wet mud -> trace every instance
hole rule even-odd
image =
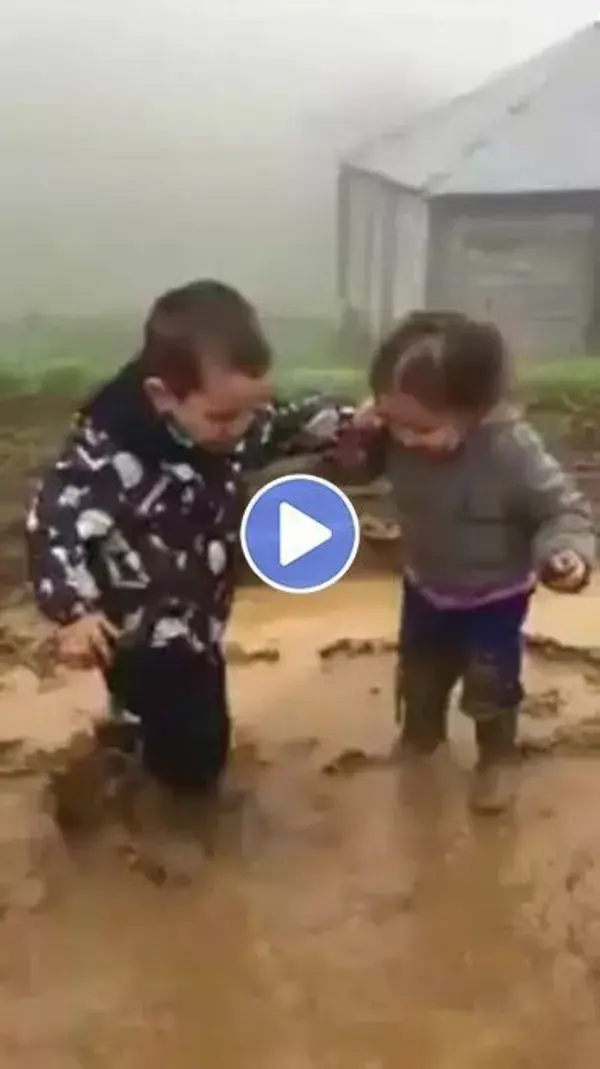
[[[392,690],[398,593],[390,579],[349,582],[315,598],[289,598],[256,588],[241,595],[230,639],[236,742],[231,778],[247,791],[242,807],[216,817],[205,870],[188,889],[159,886],[115,837],[110,788],[124,773],[97,747],[104,702],[97,679],[53,673],[32,653],[46,640],[24,608],[5,617],[6,658],[0,695],[0,886],[6,891],[0,930],[0,1062],[11,1069],[163,1069],[195,1069],[206,1062],[234,1069],[395,1069],[400,1064],[428,1069],[593,1069],[600,1055],[600,763],[600,678],[594,654],[600,589],[575,600],[542,595],[532,612],[521,735],[523,753],[518,804],[510,817],[485,819],[470,817],[464,800],[473,750],[470,722],[454,712],[451,747],[417,769],[401,769],[390,756],[394,738]]]
[[[597,1069],[600,1055],[600,586],[577,599],[542,594],[534,603],[527,636],[526,695],[521,722],[520,791],[515,811],[503,818],[473,818],[464,803],[474,751],[470,722],[453,711],[450,747],[419,767],[401,769],[390,755],[395,738],[392,692],[399,604],[390,570],[397,566],[402,542],[380,493],[359,492],[364,545],[352,578],[326,594],[293,599],[250,585],[240,595],[228,646],[235,731],[232,783],[244,789],[244,805],[214,815],[203,874],[187,888],[171,888],[144,867],[123,830],[122,789],[137,772],[116,757],[99,680],[56,669],[50,636],[33,617],[22,591],[22,512],[32,477],[50,453],[72,405],[40,397],[21,407],[22,424],[15,429],[13,405],[6,403],[1,453],[0,592],[9,606],[0,616],[0,1065],[13,1069],[189,1069],[211,1065],[244,1069]],[[573,464],[591,497],[600,502],[597,456],[590,464],[592,444]]]

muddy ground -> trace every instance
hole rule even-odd
[[[326,593],[299,600],[253,586],[242,591],[229,638],[236,737],[232,776],[250,792],[242,811],[223,816],[213,831],[210,859],[200,880],[189,890],[158,886],[115,841],[110,798],[98,809],[93,725],[105,713],[101,688],[93,675],[55,673],[44,647],[44,633],[21,595],[20,520],[24,478],[53,440],[50,413],[42,407],[34,440],[21,409],[18,432],[5,421],[0,490],[3,495],[0,583],[12,603],[0,618],[0,1062],[9,1069],[160,1069],[221,1065],[226,1069],[518,1069],[596,1069],[600,1049],[600,584],[576,600],[540,594],[529,621],[520,795],[515,813],[500,821],[468,817],[464,790],[473,753],[470,725],[457,711],[452,718],[452,745],[416,777],[388,759],[394,736],[392,685],[398,593],[391,576],[370,568],[393,550],[372,548],[352,578]],[[77,799],[86,818],[62,836],[55,823],[57,796],[66,810]],[[248,654],[269,650],[262,660]]]

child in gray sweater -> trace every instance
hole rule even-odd
[[[507,402],[508,362],[504,341],[496,328],[455,313],[413,313],[394,330],[375,353],[371,369],[372,409],[364,414],[358,442],[364,474],[388,476],[401,524],[404,556],[404,593],[400,636],[401,668],[398,674],[398,718],[402,725],[400,748],[404,754],[431,754],[446,737],[446,710],[452,688],[462,679],[462,709],[474,719],[479,758],[472,782],[471,807],[478,812],[500,812],[515,793],[513,775],[518,710],[523,696],[521,681],[522,629],[537,579],[559,592],[577,593],[588,584],[596,549],[590,506],[529,424]],[[344,455],[342,438],[337,459]]]

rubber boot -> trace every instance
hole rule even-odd
[[[396,693],[396,721],[399,726],[399,734],[394,751],[402,759],[432,755],[447,739],[447,714],[450,696],[460,672],[460,666],[457,657],[445,651],[425,651],[408,649],[402,652],[397,672]]]
[[[473,771],[469,794],[469,806],[472,812],[482,815],[498,815],[512,807],[516,795],[518,783],[516,743],[517,709],[498,710],[495,716],[476,722],[476,734],[478,749],[478,763]]]

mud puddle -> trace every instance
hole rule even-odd
[[[7,914],[0,930],[0,1061],[10,1069],[163,1069],[194,1069],[203,1064],[235,1069],[393,1069],[400,1065],[422,1069],[593,1069],[600,1054],[600,822],[600,767],[594,754],[599,739],[600,695],[597,666],[584,652],[594,646],[599,592],[577,601],[541,598],[532,614],[532,632],[554,639],[556,648],[535,641],[527,668],[528,702],[522,729],[530,759],[523,763],[520,802],[511,820],[473,820],[465,810],[465,782],[473,752],[468,722],[455,714],[451,755],[440,754],[419,778],[401,773],[386,760],[393,739],[392,678],[397,595],[391,582],[347,583],[320,597],[289,599],[256,589],[240,601],[231,639],[242,647],[277,648],[280,657],[234,667],[231,698],[238,725],[237,772],[253,783],[252,799],[241,813],[223,818],[204,879],[189,891],[158,888],[130,870],[101,837],[77,848],[57,899],[39,912]],[[21,711],[30,735],[46,730],[50,749],[58,735],[58,718],[84,718],[102,696],[87,676],[49,690],[23,692],[24,675],[7,680],[0,701],[0,720]],[[316,652],[343,637],[350,641],[323,659]]]

